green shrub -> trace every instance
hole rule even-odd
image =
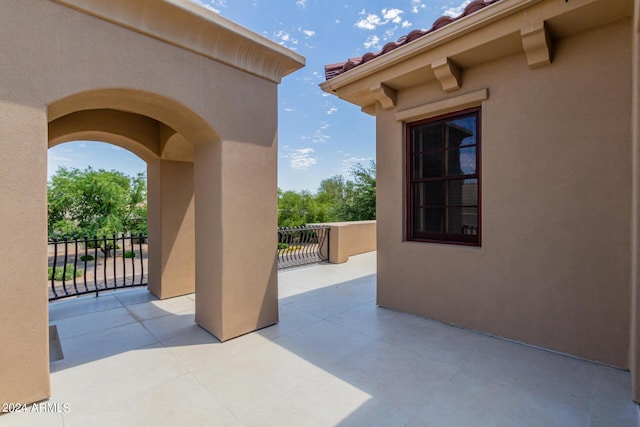
[[[91,255],[82,255],[80,258],[81,261],[93,261],[94,259],[95,258]]]
[[[131,251],[126,251],[124,254],[124,258],[134,258],[136,256],[135,252]]]
[[[278,242],[278,250],[287,249],[289,248],[289,245],[286,243],[282,243]]]
[[[53,268],[49,266],[48,271],[48,280],[52,280],[52,275],[54,276],[54,280],[59,281],[63,280],[63,267],[55,267],[55,273],[53,272]],[[66,272],[65,270],[64,280],[73,280],[74,265],[69,262],[66,266]],[[83,269],[77,269],[75,277],[79,277],[83,275]]]

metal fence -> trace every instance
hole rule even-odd
[[[113,235],[100,237],[66,239],[53,239],[48,242],[49,247],[48,260],[49,301],[65,298],[71,296],[80,295],[122,288],[128,288],[147,285],[147,236]]]
[[[329,235],[330,227],[319,225],[312,225],[308,226],[285,228],[278,228],[278,267],[279,269],[326,261],[329,259]]]
[[[74,296],[124,288],[146,286],[148,279],[148,256],[147,237],[143,235],[136,236],[120,234],[109,237],[75,238],[53,239],[48,241],[48,263],[49,301]],[[311,226],[278,228],[277,268],[281,269],[322,262],[329,260],[329,226]]]

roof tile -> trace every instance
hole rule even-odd
[[[454,18],[447,16],[443,16],[437,19],[429,30],[414,30],[407,34],[401,37],[395,42],[389,42],[378,52],[371,52],[365,53],[361,58],[351,58],[344,62],[333,64],[325,65],[325,79],[329,80],[358,66],[394,50],[402,46],[452,23],[500,0],[475,0],[466,6],[463,12],[458,16]]]

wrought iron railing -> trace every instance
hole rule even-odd
[[[73,238],[53,239],[48,242],[49,248],[48,263],[49,301],[55,300],[72,296],[94,293],[121,288],[127,288],[147,285],[147,237],[142,235],[134,236],[121,234],[117,235],[87,238]]]
[[[308,226],[285,228],[278,228],[278,269],[287,268],[302,265],[321,262],[329,260],[329,227],[320,225],[308,225]]]
[[[49,301],[74,296],[124,288],[146,286],[148,278],[148,262],[147,237],[143,235],[128,235],[120,234],[109,237],[73,238],[52,239],[48,241],[49,248],[48,263]],[[281,269],[326,261],[329,259],[329,226],[311,225],[302,227],[278,228],[277,267]]]

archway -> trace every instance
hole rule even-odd
[[[159,298],[167,298],[195,292],[195,211],[194,188],[194,145],[169,125],[150,116],[172,119],[179,118],[178,126],[183,126],[188,134],[194,131],[212,143],[218,139],[214,132],[183,106],[173,101],[153,94],[121,89],[109,89],[75,94],[50,104],[48,108],[49,118],[48,130],[49,148],[65,142],[81,139],[107,142],[131,151],[147,163],[149,244],[149,290]]]
[[[221,340],[226,340],[277,322],[277,284],[275,250],[276,209],[267,207],[275,204],[276,121],[275,112],[261,107],[262,116],[253,118],[252,126],[246,126],[243,120],[215,122],[228,133],[226,138],[220,137],[209,121],[173,98],[147,91],[119,87],[78,92],[47,104],[49,146],[76,139],[98,139],[130,150],[147,162],[149,217],[149,290],[161,299],[196,292],[196,322]]]
[[[75,296],[91,294],[97,296],[102,292],[135,287],[147,287],[149,274],[148,260],[147,181],[147,163],[130,151],[103,141],[78,140],[57,145],[48,150],[47,178],[48,282],[50,302]]]

